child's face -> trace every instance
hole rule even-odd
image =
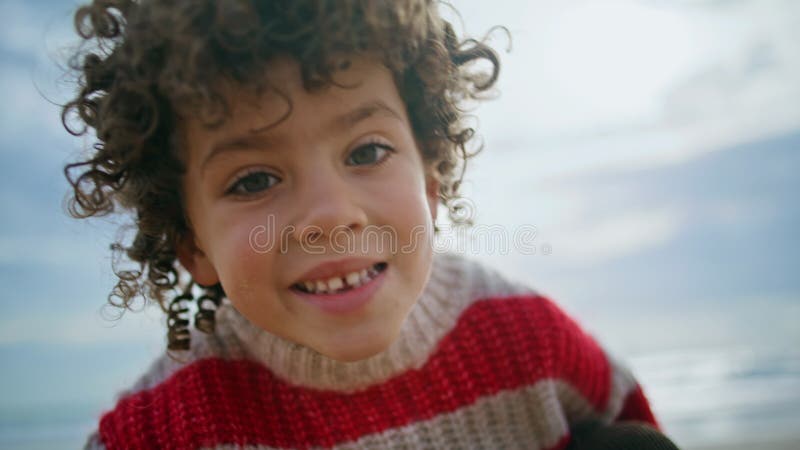
[[[188,171],[183,182],[191,235],[177,246],[180,260],[200,285],[221,284],[237,310],[258,327],[343,362],[367,358],[389,347],[428,280],[432,255],[432,233],[436,210],[438,185],[426,172],[405,109],[389,70],[370,59],[353,59],[350,68],[336,73],[334,80],[348,88],[334,86],[310,93],[303,89],[298,64],[288,59],[270,63],[268,81],[292,101],[291,113],[281,122],[288,111],[287,101],[273,90],[258,98],[243,91],[231,91],[232,116],[218,129],[206,129],[198,121],[188,121],[181,129]],[[345,312],[332,313],[308,300],[291,286],[306,279],[303,275],[320,264],[355,257],[358,268],[367,268],[380,261],[389,263],[379,278],[360,287],[376,289],[367,303]]]

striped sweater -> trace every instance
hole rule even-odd
[[[574,321],[547,298],[462,255],[435,254],[431,276],[425,290],[404,323],[397,339],[385,351],[365,360],[345,363],[333,360],[310,349],[261,330],[242,317],[226,300],[217,312],[217,331],[212,335],[192,332],[192,350],[159,358],[131,389],[121,394],[115,407],[101,417],[97,431],[91,435],[86,448],[129,449],[179,448],[252,449],[294,448],[387,449],[447,448],[564,449],[570,442],[570,425],[593,417],[606,422],[631,418],[657,424],[642,391],[629,371],[609,357]]]

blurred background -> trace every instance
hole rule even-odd
[[[470,164],[464,188],[478,224],[512,230],[534,226],[534,253],[487,251],[467,243],[466,252],[555,299],[638,375],[666,432],[684,449],[753,448],[800,449],[800,202],[800,5],[795,0],[495,0],[455,0],[461,18],[444,8],[458,29],[479,38],[494,25],[505,25],[512,34],[511,50],[502,32],[489,36],[503,61],[496,98],[474,111],[485,148]],[[115,393],[130,385],[164,347],[164,328],[160,311],[150,308],[113,322],[102,307],[114,281],[108,248],[119,224],[108,220],[78,221],[66,217],[62,205],[67,186],[61,168],[92,142],[71,137],[61,128],[58,105],[72,95],[71,77],[64,74],[65,59],[75,41],[70,18],[76,2],[3,0],[0,5],[0,281],[3,291],[0,324],[0,449],[79,448],[103,411],[113,406]]]

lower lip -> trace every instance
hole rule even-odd
[[[344,292],[333,294],[313,294],[300,291],[296,289],[289,289],[295,294],[306,301],[328,313],[337,314],[346,314],[357,310],[361,308],[370,301],[375,293],[381,286],[385,280],[389,267],[388,265],[385,269],[365,284],[359,286]]]

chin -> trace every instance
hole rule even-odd
[[[315,350],[327,357],[340,362],[355,362],[368,359],[386,350],[390,346],[393,341],[394,336],[381,336],[380,338],[374,337],[370,339],[361,339],[349,345],[337,345],[334,347],[328,347]]]

